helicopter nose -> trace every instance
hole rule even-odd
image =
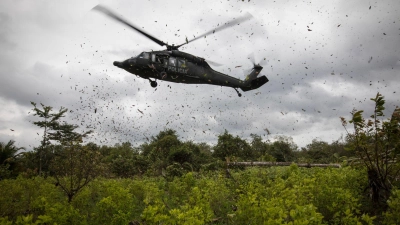
[[[122,67],[122,63],[117,61],[115,61],[114,60],[113,65],[118,67],[121,68]]]

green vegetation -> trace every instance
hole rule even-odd
[[[0,210],[3,223],[10,221],[34,220],[39,224],[127,224],[131,221],[135,221],[148,224],[262,224],[355,224],[359,221],[369,225],[374,218],[367,215],[362,212],[363,187],[367,185],[367,178],[362,176],[363,171],[347,167],[339,169],[301,168],[293,165],[289,167],[255,168],[231,171],[231,178],[226,178],[223,172],[219,171],[194,173],[190,172],[169,181],[161,177],[147,177],[132,179],[114,179],[98,178],[90,183],[69,202],[62,190],[54,184],[56,180],[51,177],[44,177],[8,179],[1,181],[0,190],[2,194],[0,198]],[[397,218],[394,211],[399,209],[398,202],[398,196],[393,196],[393,207],[385,218],[389,221]]]
[[[127,142],[111,146],[99,146],[93,143],[83,143],[84,138],[92,132],[76,133],[78,126],[59,121],[67,111],[64,107],[54,114],[51,107],[42,105],[39,110],[33,102],[35,115],[41,120],[33,123],[43,129],[43,138],[39,146],[32,151],[26,151],[14,145],[13,141],[0,144],[0,224],[400,224],[399,164],[398,160],[400,137],[400,111],[397,107],[389,121],[383,121],[384,99],[379,93],[373,100],[376,106],[372,120],[364,121],[361,111],[353,111],[351,122],[355,127],[354,133],[349,132],[345,140],[331,143],[316,140],[299,150],[290,137],[280,136],[273,142],[263,140],[261,136],[252,134],[250,142],[226,131],[218,136],[218,142],[215,146],[181,140],[173,129],[164,130],[139,147]],[[228,167],[225,161],[261,161],[294,162],[290,167],[274,167],[260,168]],[[298,168],[295,163],[341,163],[343,168]],[[346,127],[347,121],[342,117],[342,124]]]
[[[383,113],[385,101],[383,96],[378,93],[375,98],[370,99],[375,103],[374,112],[367,121],[362,115],[363,111],[352,110],[352,118],[349,122],[354,125],[354,134],[348,133],[349,145],[349,149],[355,153],[357,157],[353,161],[367,169],[369,183],[368,187],[370,190],[372,200],[375,206],[381,209],[385,208],[392,189],[398,181],[400,173],[400,164],[398,161],[400,154],[400,108],[396,107],[390,119],[383,121],[384,114]],[[343,118],[341,118],[343,126],[346,127],[347,121]]]

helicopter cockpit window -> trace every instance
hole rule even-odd
[[[186,67],[186,63],[184,59],[180,59],[176,60],[178,61],[178,67],[183,68],[184,68]]]
[[[152,62],[156,63],[160,63],[161,65],[162,61],[163,60],[161,60],[159,55],[153,54],[151,54],[151,58]]]
[[[148,59],[150,58],[150,54],[146,52],[144,52],[140,54],[139,57],[139,58]]]
[[[169,60],[169,66],[175,66],[176,64],[176,58],[172,57],[170,57]]]

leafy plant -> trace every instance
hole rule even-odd
[[[80,144],[71,142],[71,144],[62,148],[56,155],[51,164],[51,170],[56,180],[56,186],[58,186],[64,191],[68,198],[68,202],[71,202],[73,197],[83,188],[90,182],[100,175],[103,168],[101,162],[100,154],[97,149],[94,149],[89,146],[81,146]]]
[[[396,178],[399,175],[400,169],[398,158],[400,154],[400,108],[396,107],[390,119],[383,121],[385,106],[384,108],[385,101],[383,96],[378,92],[376,97],[370,99],[375,103],[374,112],[367,121],[363,116],[363,111],[352,110],[352,118],[349,122],[353,124],[354,129],[354,133],[349,133],[346,128],[347,122],[345,118],[341,117],[342,124],[346,130],[350,144],[349,149],[355,152],[358,157],[357,161],[367,169],[369,184],[370,195],[372,200],[375,205],[385,205]]]

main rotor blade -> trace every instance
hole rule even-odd
[[[167,44],[160,40],[154,37],[142,30],[136,26],[128,22],[122,18],[118,16],[114,13],[99,4],[100,5],[95,6],[92,10],[96,10],[103,13],[108,16],[114,19],[119,22],[120,22],[133,29],[140,33],[148,38],[161,46],[167,45]]]
[[[249,13],[247,12],[244,16],[237,18],[227,22],[223,25],[215,28],[201,35],[190,40],[188,40],[184,43],[180,45],[179,46],[179,47],[199,39],[208,35],[213,34],[216,32],[218,32],[233,26],[242,22],[244,22],[254,17]]]

